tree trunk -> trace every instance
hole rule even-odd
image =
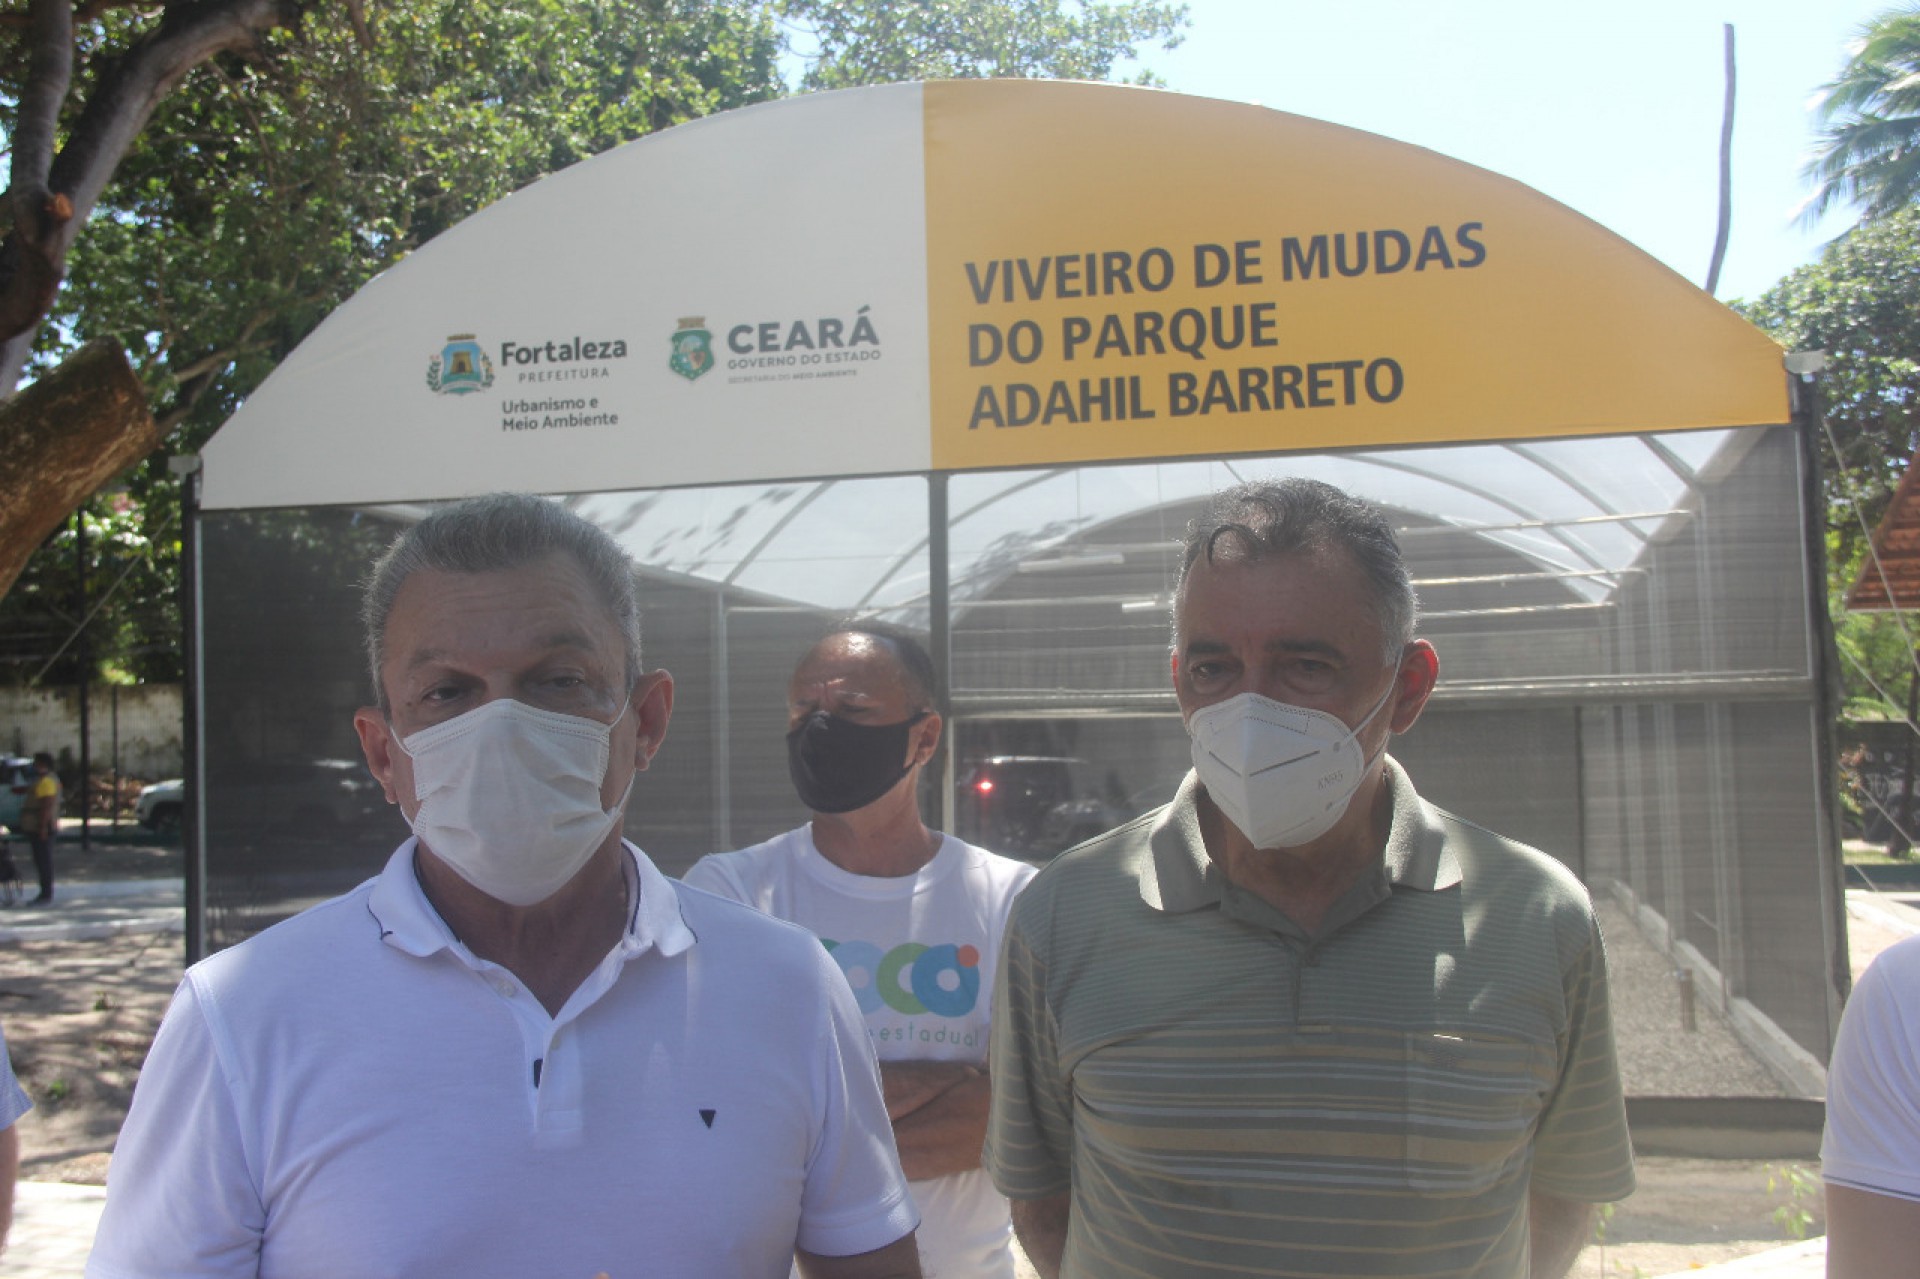
[[[186,75],[220,52],[254,48],[264,32],[297,26],[305,0],[207,0],[161,6],[161,19],[117,57],[100,60],[84,102],[63,112],[72,92],[73,0],[31,0],[28,66],[11,137],[10,224],[0,240],[0,340],[0,400],[13,391],[61,282],[68,252],[123,158],[162,101]],[[13,580],[0,564],[0,591]]]
[[[162,439],[150,412],[146,390],[117,344],[100,340],[87,345],[0,407],[0,453],[9,482],[0,486],[0,596],[10,588],[32,554],[71,512],[110,479],[154,450]]]

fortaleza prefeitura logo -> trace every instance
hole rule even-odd
[[[608,378],[607,361],[624,360],[629,353],[624,339],[597,340],[577,336],[565,339],[549,339],[524,342],[509,339],[499,344],[498,362],[516,383],[592,380]],[[451,335],[440,353],[429,358],[426,382],[432,392],[445,395],[465,395],[490,388],[496,380],[495,361],[482,347],[475,334]]]
[[[475,334],[450,335],[440,353],[430,358],[426,378],[429,389],[436,394],[465,395],[487,389],[493,384],[495,376],[493,364],[480,346]]]

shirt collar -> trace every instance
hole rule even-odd
[[[1189,770],[1171,802],[1152,823],[1147,854],[1137,870],[1141,899],[1151,908],[1168,913],[1185,913],[1219,904],[1228,880],[1207,852],[1201,832],[1196,802],[1202,788],[1196,773]],[[1395,886],[1424,891],[1441,891],[1461,882],[1460,866],[1432,809],[1417,793],[1402,767],[1388,756],[1385,771],[1392,814],[1383,860],[1388,880]]]
[[[1196,804],[1201,788],[1197,774],[1190,770],[1181,782],[1174,797],[1154,821],[1149,834],[1148,853],[1138,871],[1142,900],[1153,909],[1179,914],[1218,904],[1227,880],[1206,851]]]
[[[471,956],[428,900],[413,869],[417,839],[410,837],[396,850],[374,882],[366,906],[379,927],[382,941],[406,953],[422,958],[444,949],[466,958]],[[656,948],[663,957],[677,956],[691,947],[697,939],[683,916],[675,887],[634,844],[624,840],[625,869],[632,909],[618,949],[628,958]]]
[[[1418,795],[1402,767],[1389,756],[1386,762],[1386,778],[1392,800],[1392,819],[1384,855],[1390,880],[1396,886],[1425,891],[1441,891],[1458,885],[1462,878],[1460,864],[1434,808]]]

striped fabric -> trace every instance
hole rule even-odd
[[[1631,1157],[1609,1019],[1602,947],[1585,889],[1558,862],[1426,805],[1390,761],[1394,814],[1384,865],[1338,903],[1313,938],[1259,899],[1225,882],[1200,840],[1191,774],[1172,804],[1053,862],[1016,902],[996,991],[992,1049],[994,1103],[985,1161],[999,1187],[1015,1199],[1074,1193],[1066,1276],[1527,1276],[1527,1188],[1594,1203],[1623,1198],[1633,1189]]]

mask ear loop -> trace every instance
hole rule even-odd
[[[934,713],[933,708],[929,707],[913,712],[905,722],[910,734],[912,729]],[[900,775],[903,779],[916,765],[912,763],[905,763]]]
[[[1362,720],[1349,731],[1350,736],[1357,742],[1359,733],[1368,726],[1390,700],[1398,684],[1398,678],[1404,662],[1404,658],[1395,665],[1393,677],[1379,699]],[[1393,733],[1389,733],[1383,741],[1379,752],[1370,757],[1363,755],[1363,769],[1370,768],[1384,751]]]
[[[615,821],[624,826],[625,809],[637,782],[638,769],[637,765],[620,798],[612,808],[604,811],[610,815],[619,814]],[[611,762],[611,733],[618,726],[632,707],[632,693],[638,685],[637,680],[625,693],[621,712],[607,726],[609,738],[609,765]],[[638,744],[636,750],[636,766],[638,763]]]
[[[410,761],[415,758],[405,746],[403,737],[394,726],[390,711],[383,717],[389,740],[395,749]]]

